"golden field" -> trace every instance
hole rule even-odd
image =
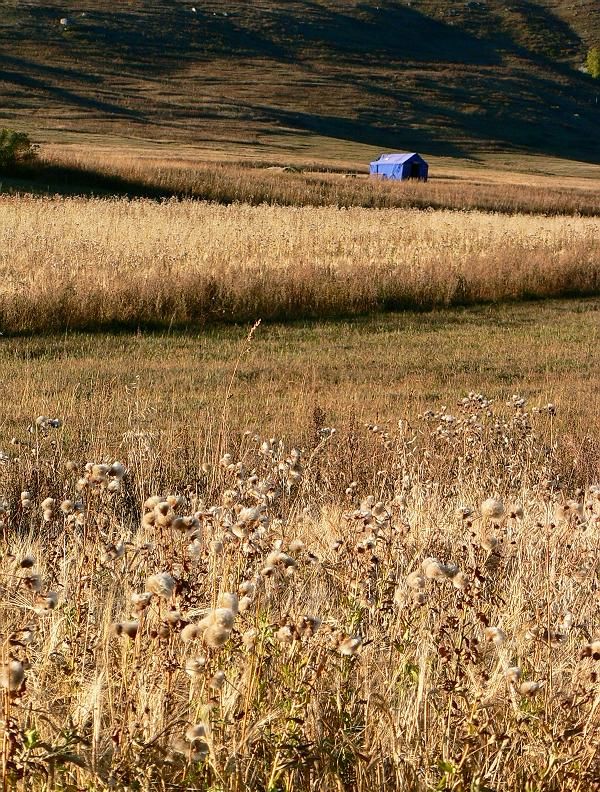
[[[0,330],[5,333],[103,327],[178,326],[219,321],[240,322],[308,317],[325,318],[362,314],[383,309],[417,308],[536,298],[597,294],[600,281],[600,219],[441,211],[381,210],[232,205],[226,206],[177,199],[159,203],[146,200],[4,197],[0,201]]]
[[[3,668],[0,679],[7,722],[1,745],[7,789],[384,790],[593,790],[599,771],[597,560],[600,504],[598,488],[598,299],[385,315],[349,321],[260,326],[251,332],[221,326],[191,333],[33,335],[4,339],[0,348],[5,406],[0,436],[3,547],[0,569]]]
[[[534,176],[527,185],[504,184],[499,177],[476,189],[450,177],[439,185],[380,185],[335,174],[284,173],[238,167],[216,173],[212,203],[176,198],[165,200],[14,195],[0,196],[0,364],[3,404],[0,426],[0,765],[4,790],[269,792],[379,790],[482,792],[583,792],[598,788],[600,732],[598,554],[600,540],[599,353],[600,222],[589,185],[581,179],[570,192]],[[123,162],[112,167],[133,185],[190,190],[190,174]],[[432,201],[436,190],[446,209],[390,208],[385,201]],[[469,191],[496,206],[497,212],[467,211]]]
[[[248,151],[225,154],[194,149],[149,146],[137,149],[130,144],[108,146],[100,139],[97,145],[43,146],[38,162],[23,173],[24,181],[8,181],[2,186],[5,191],[31,191],[43,194],[90,195],[122,194],[128,197],[191,198],[226,204],[241,202],[252,205],[361,207],[368,208],[480,210],[501,213],[598,216],[600,212],[597,183],[600,166],[552,158],[515,156],[474,162],[440,157],[430,159],[431,177],[427,183],[387,181],[368,177],[368,162],[382,152],[367,148],[353,150],[334,159],[326,147],[319,151],[312,149],[304,153],[265,151],[250,147]]]

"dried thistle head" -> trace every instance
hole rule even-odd
[[[342,636],[342,638],[338,644],[338,650],[341,655],[346,656],[355,656],[360,650],[362,646],[362,639],[357,636]]]
[[[500,498],[492,497],[483,501],[480,507],[480,512],[483,518],[494,520],[500,519],[504,514],[504,506],[503,502]]]
[[[192,679],[196,679],[202,675],[206,664],[206,657],[199,655],[191,658],[186,661],[185,670],[186,674]]]
[[[22,662],[15,659],[11,659],[0,666],[0,687],[6,690],[10,693],[16,693],[20,690],[24,680],[24,666]]]
[[[484,628],[484,634],[487,641],[492,642],[497,645],[502,645],[506,640],[506,635],[502,629],[498,627],[494,626]]]
[[[423,561],[422,566],[425,577],[434,580],[442,580],[446,578],[446,574],[444,567],[438,559],[432,558],[428,558]]]
[[[224,592],[219,595],[217,602],[217,608],[228,609],[235,615],[238,611],[238,606],[239,604],[237,595],[234,593],[228,592]]]
[[[133,593],[131,596],[131,601],[134,607],[134,610],[140,612],[149,606],[152,596],[152,592],[144,592],[140,593]]]
[[[220,649],[226,644],[230,636],[230,630],[219,624],[212,624],[203,632],[203,640],[207,647],[214,649]]]
[[[209,687],[215,691],[219,691],[223,689],[226,680],[224,672],[219,670],[213,676],[209,682]]]
[[[513,666],[506,669],[505,676],[506,680],[515,685],[521,680],[522,674],[521,668],[518,666]]]
[[[600,660],[600,640],[596,640],[584,646],[580,653],[580,659],[590,658],[596,661]]]
[[[176,581],[169,573],[163,572],[152,575],[147,579],[145,587],[147,591],[148,591],[160,598],[167,599],[171,598],[175,590]]]
[[[201,632],[196,624],[189,623],[181,630],[180,635],[181,640],[185,643],[200,637],[202,633]]]
[[[34,612],[39,615],[44,615],[49,613],[56,608],[58,601],[58,594],[55,592],[49,592],[46,594],[37,594],[34,601]]]
[[[133,640],[136,636],[139,628],[139,622],[136,620],[131,620],[114,623],[112,626],[113,632],[118,636],[125,636]]]
[[[539,690],[543,687],[544,683],[543,681],[534,681],[530,680],[521,683],[518,689],[520,695],[525,698],[529,698],[532,697],[539,692]]]
[[[421,590],[425,588],[426,584],[426,580],[420,571],[416,570],[407,575],[406,582],[408,587],[414,590]]]

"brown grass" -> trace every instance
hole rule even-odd
[[[358,209],[222,206],[175,200],[161,204],[146,201],[10,198],[1,199],[0,326],[4,334],[58,329],[146,325],[169,326],[208,322],[354,315],[382,309],[416,308],[529,298],[598,294],[599,284],[600,221],[596,219],[513,217],[460,212],[374,211]]]
[[[599,776],[597,663],[585,648],[598,637],[595,599],[600,522],[597,482],[597,399],[590,376],[597,368],[597,301],[434,314],[428,323],[413,317],[380,317],[361,324],[259,328],[249,345],[232,329],[201,336],[75,336],[6,340],[0,350],[5,386],[0,472],[4,552],[0,560],[2,658],[24,663],[24,683],[4,693],[3,763],[7,788],[64,789],[360,790],[588,790]],[[197,623],[219,596],[256,577],[256,592],[220,651],[180,637],[183,622]],[[142,503],[150,493],[182,495],[179,514],[198,512],[203,531],[194,561],[188,553],[189,538],[171,523],[140,526]],[[166,571],[178,584],[169,602],[155,599],[140,616],[136,639],[115,635],[112,625],[131,617],[130,594],[143,591],[149,574]],[[86,463],[119,458],[129,471],[113,495],[101,482],[76,488]],[[406,580],[430,556],[457,565],[467,579],[426,579],[422,605]],[[58,607],[42,614],[24,578],[41,576],[42,594],[58,591]],[[507,511],[496,519],[482,517],[479,505],[489,496],[502,496]],[[474,396],[463,403],[456,393],[478,380],[495,397],[492,404]],[[505,678],[512,666],[520,666],[523,681],[544,683],[530,696]],[[63,428],[26,428],[38,411],[65,419]],[[84,505],[77,524],[57,508],[66,497]],[[241,507],[261,507],[261,526],[241,526]],[[182,740],[192,723],[204,727],[193,752]],[[339,653],[346,635],[362,639],[354,657]],[[324,622],[312,637],[302,616],[317,616]],[[284,558],[267,560],[277,541],[295,564]],[[50,495],[57,503],[44,521],[40,504]],[[205,659],[192,679],[185,668],[193,657]],[[372,415],[367,428],[360,413],[363,396]],[[300,468],[289,457],[294,444],[302,449]],[[488,627],[501,629],[506,637],[494,644]],[[433,388],[438,390],[431,414],[424,410]],[[475,509],[465,520],[455,512],[459,505]],[[523,406],[509,398],[517,390],[529,399]],[[210,688],[217,671],[225,677],[222,688]],[[219,463],[225,451],[232,454],[231,469]],[[36,557],[32,570],[21,565],[28,553]],[[280,429],[270,441],[275,412]],[[323,414],[317,400],[337,412]]]
[[[275,204],[285,206],[318,206],[476,210],[509,213],[597,216],[600,212],[596,180],[592,178],[561,178],[503,173],[493,169],[462,168],[460,164],[431,166],[432,178],[427,184],[415,182],[391,182],[367,177],[369,157],[355,170],[350,167],[328,166],[300,161],[289,165],[274,165],[268,159],[261,163],[257,156],[247,161],[203,161],[196,158],[170,157],[164,154],[111,150],[99,154],[84,148],[82,152],[47,147],[42,162],[42,170],[28,187],[50,189],[87,193],[93,189],[110,193],[111,187],[135,194],[188,197],[221,203]],[[105,179],[105,184],[97,183],[98,177]]]

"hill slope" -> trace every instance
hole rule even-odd
[[[0,123],[26,128],[43,137],[64,130],[181,141],[250,142],[259,146],[264,135],[275,136],[284,147],[290,134],[316,134],[388,148],[416,148],[430,154],[463,156],[486,150],[519,149],[599,162],[600,84],[579,71],[588,47],[600,41],[600,15],[597,0],[529,2],[525,0],[432,0],[370,3],[347,0],[263,0],[258,2],[158,0],[109,2],[105,0],[19,1],[0,2]]]

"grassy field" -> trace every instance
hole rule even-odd
[[[282,206],[318,206],[476,210],[505,213],[596,216],[600,214],[600,202],[597,189],[600,167],[551,159],[512,158],[502,165],[494,160],[478,164],[442,159],[431,161],[432,177],[428,183],[388,182],[367,177],[369,160],[381,152],[354,153],[354,159],[333,163],[322,150],[312,162],[292,155],[287,162],[271,151],[272,159],[261,160],[259,150],[250,150],[246,159],[218,161],[214,153],[191,151],[189,156],[170,156],[168,151],[150,147],[145,152],[129,145],[119,150],[97,151],[88,146],[68,147],[44,146],[39,161],[15,174],[5,175],[0,183],[0,192],[67,196],[82,195],[164,198],[192,198],[227,204],[243,202],[251,205],[274,204]]]
[[[212,173],[207,164],[160,161],[153,150],[140,164],[127,151],[112,161],[48,155],[41,172],[60,180],[62,195],[29,195],[32,179],[13,180],[0,200],[0,634],[0,768],[4,792],[168,792],[368,792],[398,789],[413,792],[585,792],[596,789],[600,771],[598,556],[600,545],[600,402],[596,380],[600,361],[600,225],[592,177],[579,167],[567,177],[558,161],[540,163],[541,174],[472,169],[470,184],[452,165],[429,185],[381,185],[343,177],[347,162],[328,173],[268,171],[264,163],[237,163]],[[159,197],[170,192],[205,194],[221,203]],[[456,211],[477,201],[498,211]],[[438,202],[449,209],[389,208]]]
[[[596,298],[383,315],[349,321],[261,325],[253,329],[221,326],[193,333],[67,334],[6,338],[0,345],[4,408],[0,425],[1,554],[0,605],[5,666],[0,671],[5,721],[1,742],[6,789],[216,790],[593,790],[600,770],[597,663],[597,556],[600,525],[597,387],[599,302]]]
[[[411,211],[233,205],[229,206],[175,200],[165,203],[137,200],[38,199],[18,196],[0,199],[0,275],[0,330],[6,334],[53,330],[151,326],[176,327],[215,322],[342,317],[386,309],[417,308],[572,295],[597,295],[599,287],[600,219],[592,218],[513,216],[480,213]]]
[[[238,0],[211,0],[195,7],[185,0],[148,0],[141,5],[89,0],[84,10],[77,0],[48,0],[42,5],[32,0],[2,0],[0,23],[1,82],[0,99],[2,124],[21,127],[43,142],[64,140],[65,135],[113,137],[114,149],[126,141],[205,146],[232,156],[249,146],[265,159],[273,152],[320,152],[323,142],[337,157],[352,148],[420,150],[428,155],[461,158],[493,152],[537,152],[598,163],[597,132],[599,113],[595,81],[581,70],[588,48],[598,43],[600,21],[595,0],[541,0],[521,3],[492,0],[478,6],[444,0],[419,0],[418,5],[393,2],[365,3],[360,0],[264,0],[251,6]]]

